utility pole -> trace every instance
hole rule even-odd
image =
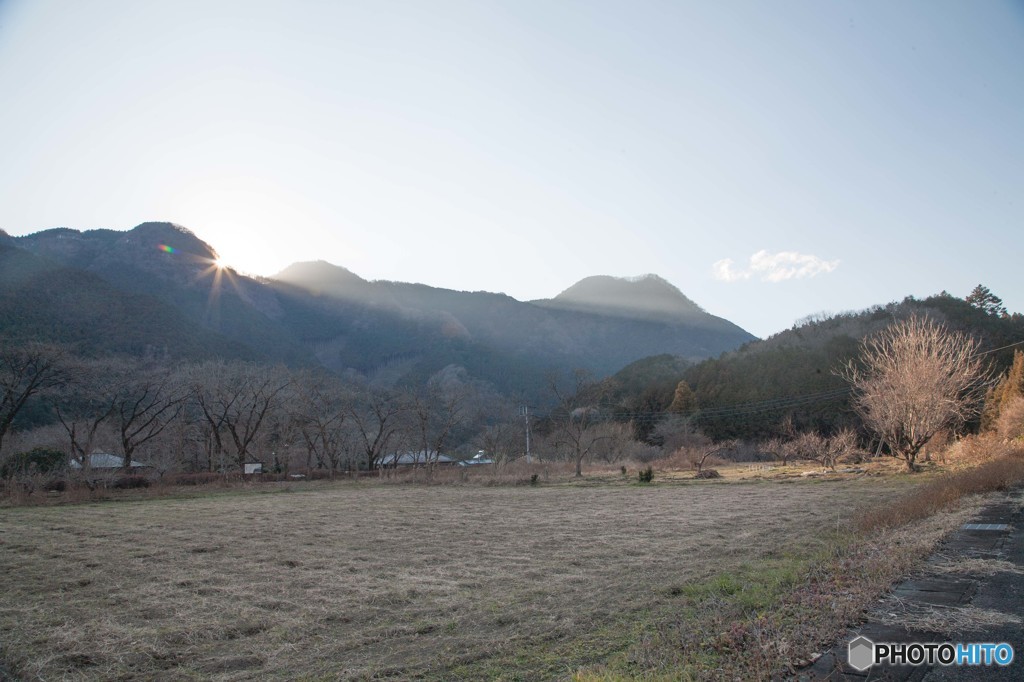
[[[528,406],[525,405],[520,407],[520,414],[524,417],[526,438],[526,459],[527,463],[531,463],[530,438],[530,423],[529,419]]]

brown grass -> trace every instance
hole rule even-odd
[[[6,664],[27,678],[294,679],[367,679],[372,677],[446,679],[558,679],[638,646],[650,624],[679,618],[680,600],[725,572],[743,575],[762,566],[785,565],[826,550],[843,510],[857,501],[885,502],[902,486],[881,479],[842,482],[663,484],[652,485],[414,486],[345,481],[290,494],[238,491],[196,497],[3,510],[0,520],[0,637]]]
[[[983,576],[989,576],[1003,572],[1007,572],[1024,576],[1024,568],[1018,566],[1012,562],[1006,560],[968,557],[958,557],[954,560],[943,561],[932,566],[931,570],[938,574],[967,574]]]
[[[630,648],[606,662],[580,670],[575,678],[579,682],[611,682],[637,679],[666,680],[736,679],[753,680],[778,679],[785,670],[799,678],[799,667],[816,658],[842,636],[848,626],[860,621],[868,607],[874,605],[890,586],[915,569],[941,538],[976,512],[981,501],[976,498],[965,502],[957,511],[941,513],[911,526],[884,530],[828,544],[813,556],[764,559],[742,571],[721,573],[708,582],[692,584],[683,590],[672,612],[648,620]]]
[[[884,624],[902,626],[912,630],[937,633],[950,637],[962,636],[967,633],[982,631],[987,628],[1023,623],[1020,616],[972,606],[952,606],[930,605],[904,601],[891,595],[878,610],[878,621]]]
[[[886,506],[867,509],[858,520],[859,530],[866,531],[904,525],[913,521],[926,518],[940,511],[952,508],[965,496],[996,491],[1004,491],[1024,482],[1024,453],[1016,449],[1011,454],[987,461],[973,467],[940,474]]]
[[[988,627],[1022,623],[1021,616],[973,606],[951,606],[922,604],[912,601],[906,601],[894,595],[889,595],[872,610],[873,618],[883,623],[898,625],[922,631],[939,633],[951,637],[981,631]],[[937,554],[918,574],[923,576],[934,575],[945,576],[952,575],[991,576],[999,573],[1024,574],[1021,568],[1010,562],[1002,559],[958,556],[953,558]],[[1011,500],[1017,503],[1024,502],[1024,492],[1018,490],[1001,496],[1005,500]]]
[[[887,462],[867,464],[867,472],[805,478],[800,466],[770,468],[723,466],[724,481],[693,482],[691,472],[655,471],[654,485],[638,485],[632,467],[623,476],[618,465],[590,468],[584,480],[572,479],[571,465],[515,463],[502,469],[407,471],[356,481],[211,483],[182,490],[117,491],[117,502],[0,509],[0,664],[27,678],[292,679],[636,679],[765,678],[821,649],[934,547],[941,535],[964,521],[978,501],[963,496],[1024,481],[1024,459],[1008,458],[971,470],[939,475],[881,475]]]

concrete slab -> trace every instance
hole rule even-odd
[[[823,680],[860,682],[882,680],[896,682],[971,682],[991,680],[1003,682],[1024,680],[1024,625],[1020,622],[986,627],[976,632],[961,633],[954,638],[944,634],[914,631],[898,626],[869,622],[852,631],[812,665],[798,673],[794,678],[803,682]],[[970,523],[981,527],[961,528],[952,535],[926,564],[923,575],[905,582],[894,590],[894,594],[911,605],[969,606],[1024,617],[1024,489],[1020,489],[982,511]],[[1015,661],[1008,667],[914,666],[873,667],[861,673],[848,666],[846,659],[848,643],[860,634],[875,642],[1007,642],[1014,647]],[[990,576],[976,575],[947,576],[927,574],[928,566],[955,560],[959,558],[990,558],[1011,562],[1016,568]],[[994,524],[1005,524],[1006,528],[990,528]]]

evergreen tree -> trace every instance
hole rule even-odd
[[[685,380],[681,380],[676,387],[671,405],[669,407],[670,412],[678,414],[687,414],[693,412],[697,405],[696,397],[693,391],[689,385]]]
[[[1002,300],[983,285],[979,284],[972,291],[965,299],[967,303],[995,317],[1007,317],[1007,310],[1002,304]]]
[[[981,424],[983,430],[990,430],[995,427],[995,423],[1002,411],[1016,398],[1024,397],[1024,352],[1016,349],[1012,364],[1007,373],[986,396],[986,401]]]

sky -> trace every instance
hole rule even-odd
[[[520,300],[550,298],[585,276],[659,274],[707,310],[764,338],[813,313],[847,311],[945,290],[961,298],[982,282],[1013,312],[1024,312],[1024,76],[1024,1],[697,2],[570,0],[448,1],[0,0],[0,228],[15,236],[56,227],[127,230],[144,221],[166,220],[187,226],[241,272],[271,276],[292,262],[323,259],[368,278],[416,282],[454,289],[503,292]]]

